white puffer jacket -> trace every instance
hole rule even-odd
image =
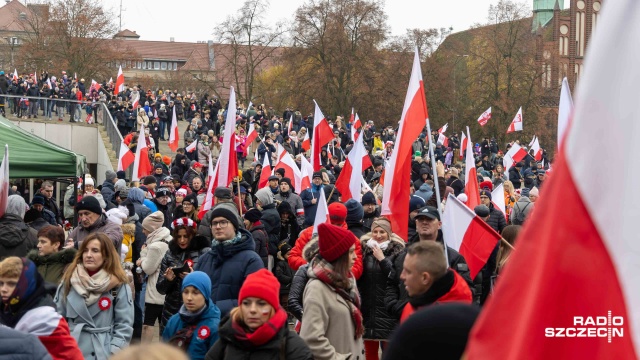
[[[141,251],[140,258],[142,260],[140,266],[144,272],[144,273],[148,275],[145,297],[145,303],[163,305],[165,301],[165,295],[161,295],[156,289],[156,285],[160,270],[161,262],[168,249],[168,244],[172,239],[170,230],[164,227],[161,227],[148,235],[146,242],[147,247]]]

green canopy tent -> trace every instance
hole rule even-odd
[[[30,133],[13,124],[10,120],[0,116],[0,152],[4,154],[4,145],[9,144],[9,178],[74,178],[83,174],[86,167],[86,159],[84,155],[77,154]]]

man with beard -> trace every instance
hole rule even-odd
[[[155,197],[153,201],[159,211],[163,213],[164,217],[164,222],[163,227],[170,228],[173,221],[173,215],[175,208],[175,202],[172,198],[170,190],[166,187],[162,187],[157,189]]]

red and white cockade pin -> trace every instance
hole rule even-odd
[[[197,336],[202,340],[204,340],[210,336],[210,331],[209,327],[203,325],[198,329]]]
[[[111,304],[111,300],[107,297],[103,297],[99,299],[98,304],[99,308],[103,311],[104,311],[110,308]]]
[[[191,259],[187,259],[186,262],[187,263],[189,267],[193,267],[193,261]]]

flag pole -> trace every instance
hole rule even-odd
[[[239,207],[238,209],[241,217],[243,216],[242,211],[242,202],[241,198],[240,185],[239,176],[236,176],[236,180],[238,192],[238,203]]]
[[[515,250],[515,248],[503,238],[501,237],[500,239],[502,243],[506,246],[511,250]]]
[[[436,195],[437,205],[437,209],[441,220],[442,218],[443,211],[442,206],[442,200],[440,196],[440,191],[439,187],[437,174],[436,169],[436,164],[435,160],[433,142],[433,138],[431,135],[431,131],[430,122],[428,118],[426,119],[427,127],[427,136],[429,140],[429,153],[431,161],[432,166],[431,166],[433,174],[434,180],[434,186]],[[443,237],[444,250],[445,258],[448,265],[449,260],[446,242]]]

